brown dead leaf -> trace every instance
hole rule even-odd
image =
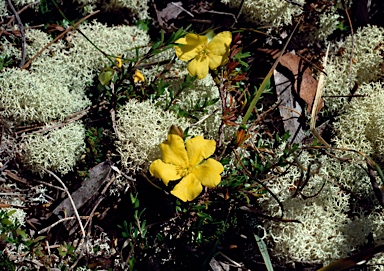
[[[4,172],[6,175],[7,176],[13,180],[24,184],[28,184],[27,180],[18,176],[18,175],[14,173],[9,170],[4,170]]]
[[[294,76],[295,80],[294,87],[295,92],[308,104],[307,111],[310,114],[316,93],[317,87],[317,80],[314,79],[311,74],[311,71],[307,65],[303,61],[299,56],[293,54],[288,52],[281,57],[280,64],[287,68],[291,71]],[[318,109],[319,111],[323,106],[323,100],[321,99],[320,105]]]
[[[291,72],[294,79],[294,90],[298,96],[308,104],[307,113],[310,113],[315,97],[317,89],[317,80],[312,77],[310,68],[306,64],[300,57],[291,53],[287,52],[281,57],[280,61],[280,65],[286,68]],[[279,50],[261,50],[271,55],[275,60],[278,56]],[[320,111],[324,104],[322,97],[317,111]]]
[[[52,25],[48,25],[47,30],[47,32],[51,32],[56,31],[62,32],[65,31],[65,28],[59,25],[55,24],[50,24]]]
[[[182,7],[182,2],[172,2],[167,4],[167,7],[160,11],[160,14],[163,20],[167,22],[168,21],[172,19],[176,19],[178,16],[183,10],[181,7]]]
[[[172,3],[168,3],[166,7],[160,11],[157,10],[155,6],[158,21],[161,27],[165,27],[168,28],[168,21],[175,19],[179,16],[180,13],[184,11],[184,10],[182,7],[182,2],[170,2]]]
[[[282,118],[285,132],[289,131],[290,137],[290,143],[301,143],[304,138],[305,138],[305,134],[300,123],[299,119],[302,113],[302,109],[300,105],[295,100],[293,93],[293,86],[290,80],[285,76],[281,73],[276,70],[274,72],[274,79],[276,88],[276,92],[279,104],[279,111]]]

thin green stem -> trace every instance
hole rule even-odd
[[[295,27],[284,46],[275,62],[261,84],[252,100],[248,109],[242,120],[241,125],[245,125],[250,117],[256,105],[259,100],[261,95],[268,85],[271,77],[281,58],[285,51],[287,46],[289,43],[302,19],[303,18],[300,18]]]
[[[94,43],[72,23],[73,22],[69,20],[64,13],[60,8],[56,2],[55,0],[51,0],[54,5],[57,9],[63,18],[69,22],[71,26],[83,36],[91,45],[95,47],[95,49],[102,53],[112,64],[113,65],[116,63],[111,59],[110,55],[109,55],[103,51]]]

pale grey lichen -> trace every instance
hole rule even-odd
[[[30,28],[32,29],[27,29],[25,32],[27,42],[26,53],[27,59],[30,59],[49,43],[52,40],[48,34],[38,29],[36,29]],[[53,44],[46,50],[42,52],[42,56],[39,57],[48,57],[56,52],[64,48],[64,46],[63,42],[59,41],[58,42]]]
[[[336,121],[333,125],[336,132],[336,136],[333,140],[336,147],[343,148],[353,149],[364,153],[365,155],[372,156],[382,163],[384,160],[384,114],[383,110],[384,104],[384,83],[380,82],[375,83],[365,84],[360,85],[360,93],[364,93],[367,97],[354,98],[345,110],[343,114],[337,117]]]
[[[248,21],[255,22],[264,25],[270,25],[274,27],[277,27],[285,25],[291,25],[293,16],[298,15],[302,13],[302,8],[289,2],[284,0],[274,0],[270,1],[258,0],[247,0],[243,1],[239,0],[221,0],[221,2],[227,4],[231,7],[240,7],[240,4],[243,2],[242,13]],[[297,3],[304,4],[305,0],[296,0]]]
[[[103,5],[103,7],[107,10],[117,10],[125,8],[131,11],[138,19],[143,20],[148,19],[149,17],[148,8],[149,10],[148,2],[150,1],[146,0],[111,0],[109,1],[102,1]]]
[[[266,221],[265,226],[270,239],[273,244],[273,255],[287,263],[303,262],[310,263],[326,263],[334,259],[344,257],[351,250],[351,246],[347,243],[347,237],[343,232],[343,227],[351,222],[346,213],[349,209],[349,195],[341,191],[339,187],[328,180],[328,171],[322,166],[318,175],[313,176],[303,190],[302,193],[308,196],[314,195],[320,191],[320,193],[314,197],[304,199],[299,195],[296,197],[292,197],[294,192],[298,187],[301,176],[301,171],[306,170],[292,165],[284,175],[270,181],[266,184],[271,191],[276,195],[284,206],[284,218],[300,220],[301,224],[297,223],[288,223],[272,221]],[[275,199],[268,194],[266,197],[260,199],[263,209],[267,211],[268,215],[277,216],[281,215],[281,211],[279,206]],[[303,152],[299,158],[302,165],[306,167],[315,161],[307,152]],[[317,165],[312,167],[314,171]],[[322,160],[319,164],[323,164]]]
[[[129,100],[117,113],[117,121],[118,135],[119,139],[116,144],[118,152],[121,156],[121,163],[125,170],[131,173],[136,173],[141,170],[146,171],[151,162],[161,157],[159,145],[166,140],[169,129],[171,125],[176,125],[184,129],[191,125],[187,119],[182,118],[178,118],[174,112],[165,111],[159,107],[156,107],[154,103],[148,100],[140,103],[136,100]],[[195,135],[202,134],[201,130],[197,128],[192,128],[189,132],[190,135]]]
[[[183,90],[179,96],[174,101],[175,106],[174,111],[180,111],[189,112],[194,118],[194,122],[199,124],[195,125],[201,129],[206,137],[216,139],[218,135],[218,131],[222,120],[221,116],[222,116],[221,104],[218,87],[209,73],[206,77],[200,80],[195,80],[192,86]],[[180,89],[186,75],[183,69],[178,75],[178,79],[165,80],[169,85],[163,96],[158,99],[157,103],[163,106],[170,101],[170,90],[174,93]],[[203,104],[205,99],[210,100],[219,99],[217,102],[209,106],[204,107],[204,110],[196,110],[197,106]],[[174,76],[170,78],[174,78],[176,75]]]
[[[21,226],[25,226],[26,215],[27,215],[25,211],[21,208],[24,206],[24,203],[20,198],[8,196],[3,196],[1,199],[3,203],[7,204],[11,204],[15,206],[17,206],[20,208],[14,207],[5,208],[1,209],[6,212],[10,212],[10,211],[14,212],[9,216],[10,221]],[[0,227],[0,234],[4,233]],[[9,231],[8,233],[5,234],[9,234]]]
[[[111,64],[105,56],[100,52],[88,41],[75,31],[68,39],[71,48],[67,51],[62,42],[57,43],[49,47],[44,53],[34,60],[28,72],[16,69],[5,69],[0,76],[0,116],[19,122],[47,122],[54,119],[63,119],[68,115],[83,109],[89,104],[89,100],[85,97],[85,89],[91,83],[102,68]],[[127,58],[135,58],[135,48],[147,46],[150,40],[148,35],[136,27],[125,26],[109,27],[100,23],[94,22],[82,25],[81,30],[97,46],[106,53],[112,55],[111,60],[115,61],[113,56],[121,55]],[[29,38],[28,57],[31,57],[52,40],[48,35],[38,30],[27,30],[27,37]]]
[[[75,77],[75,81],[86,82],[90,82],[100,70],[106,66],[110,66],[115,63],[115,57],[120,56],[124,58],[132,59],[136,58],[136,48],[146,47],[150,41],[150,39],[146,32],[134,26],[125,26],[127,25],[108,27],[108,26],[95,21],[81,25],[80,30],[95,44],[93,45],[81,35],[77,32],[73,32],[71,36],[68,39],[71,47],[69,51],[69,57],[63,63],[74,69],[75,72],[70,72],[71,76]],[[96,49],[94,45],[107,54],[111,56],[109,61],[101,52]],[[44,67],[39,67],[40,71]],[[46,69],[46,73],[48,73],[49,69]]]
[[[267,182],[267,186],[278,198],[284,206],[284,219],[298,219],[301,223],[278,222],[266,219],[264,226],[268,235],[267,241],[271,248],[273,256],[288,264],[302,263],[321,264],[327,264],[335,260],[346,257],[353,251],[366,244],[370,233],[374,233],[374,244],[382,244],[382,234],[384,229],[382,219],[377,219],[381,214],[381,210],[375,207],[377,203],[367,173],[357,164],[344,161],[324,155],[314,155],[304,150],[297,158],[298,164],[280,168],[283,173]],[[266,196],[260,199],[261,206],[269,215],[277,217],[282,213],[277,201],[268,193]],[[308,173],[307,168],[311,164],[312,175],[300,193],[308,198],[303,197],[299,194],[295,197],[293,196],[299,185],[303,185]],[[354,198],[364,199],[364,207],[361,206],[361,201]],[[337,155],[341,157],[343,152],[338,152]],[[378,226],[379,221],[382,228]]]
[[[44,173],[43,168],[63,174],[63,175],[71,171],[85,149],[85,145],[84,141],[85,137],[85,130],[83,125],[79,122],[75,122],[59,128],[56,128],[46,133],[32,134],[25,136],[22,143],[23,151],[23,162],[34,171],[40,173]]]
[[[384,39],[384,28],[375,26],[366,26],[357,30],[354,36],[354,42],[352,46],[352,37],[349,37],[343,42],[337,45],[345,50],[341,56],[331,57],[325,71],[327,75],[324,83],[323,94],[329,96],[337,96],[332,98],[325,98],[327,111],[331,113],[341,113],[347,104],[346,99],[339,96],[348,96],[355,82],[360,85],[378,80],[383,77],[384,58],[382,54],[383,48],[382,42]],[[359,88],[355,94],[365,94],[362,88]],[[352,47],[354,52],[351,65],[351,53]]]
[[[337,9],[336,8],[332,8],[329,12],[325,12],[321,14],[320,15],[318,24],[317,22],[318,28],[315,34],[315,38],[318,40],[322,41],[326,41],[326,40],[330,34],[331,34],[335,31],[337,26],[339,25],[341,20],[341,16],[337,13]]]
[[[0,116],[4,118],[8,119],[17,123],[26,122],[47,122],[54,119],[63,119],[74,112],[84,109],[87,105],[88,101],[83,94],[72,92],[65,86],[59,84],[55,81],[43,77],[37,73],[33,73],[15,68],[3,70],[0,74]]]
[[[0,3],[0,18],[8,15],[6,2],[5,0],[1,0]]]
[[[142,20],[149,19],[149,15],[148,11],[149,7],[148,4],[148,0],[112,0],[108,1],[96,0],[73,0],[78,3],[85,13],[90,13],[99,7],[107,11],[113,11],[125,9],[129,10],[130,14],[133,18],[131,19],[137,19]]]

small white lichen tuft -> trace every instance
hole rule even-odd
[[[198,122],[197,126],[204,132],[205,137],[215,139],[217,137],[222,118],[221,102],[219,98],[219,90],[211,75],[209,73],[206,77],[200,80],[195,80],[192,87],[184,89],[174,102],[175,106],[174,110],[188,112],[195,123]],[[180,89],[186,75],[187,74],[180,74],[179,78],[165,81],[170,85],[162,96],[158,101],[158,103],[164,106],[170,99],[170,91],[175,92]],[[218,100],[209,106],[203,106],[206,100],[212,102],[216,99]],[[196,110],[199,108],[205,108],[202,110]]]
[[[221,0],[222,3],[228,4],[231,8],[240,6],[240,4],[243,4],[242,13],[248,21],[254,22],[265,25],[272,25],[275,27],[286,25],[291,25],[293,16],[298,15],[302,13],[302,9],[298,6],[288,2],[284,0],[274,0],[270,1],[260,0],[245,0],[244,2],[240,0]],[[304,5],[305,0],[299,0],[295,2],[297,2]]]
[[[45,78],[36,73],[32,73],[28,71],[15,68],[11,69],[4,69],[0,75],[0,116],[17,123],[26,122],[47,122],[56,119],[62,119],[75,112],[84,109],[88,104],[88,100],[84,94],[72,92],[66,86],[58,84],[56,81]]]
[[[305,199],[300,195],[293,197],[294,193],[301,181],[303,181],[302,170],[306,173],[305,169],[294,166],[290,166],[289,170],[284,174],[276,179],[274,179],[267,184],[268,188],[275,194],[284,206],[284,218],[298,220],[302,223],[292,223],[271,221],[266,221],[265,227],[270,239],[274,242],[273,255],[287,263],[303,262],[312,263],[326,263],[339,258],[346,256],[351,248],[347,241],[348,237],[343,232],[344,225],[351,223],[346,213],[349,209],[349,195],[341,191],[339,187],[328,180],[328,170],[324,167],[320,167],[319,174],[314,175],[303,189],[302,194],[309,197]],[[260,200],[263,208],[271,216],[277,217],[282,214],[280,207],[274,198],[269,194]],[[314,170],[325,162],[326,157],[324,156],[317,162],[308,152],[304,151],[298,158],[302,166],[307,167],[310,163],[314,163],[311,169]]]
[[[7,212],[8,212],[12,211],[13,213],[9,216],[10,222],[11,220],[14,224],[16,223],[21,226],[25,226],[26,215],[27,215],[25,211],[21,208],[24,206],[24,202],[20,199],[14,197],[6,196],[1,198],[3,203],[7,204],[11,204],[15,206],[17,206],[20,208],[9,207],[11,208],[4,208],[3,210]],[[0,227],[0,233],[3,233],[1,229]]]
[[[168,132],[171,125],[176,125],[184,129],[191,125],[186,119],[180,118],[173,112],[165,111],[159,107],[156,107],[154,103],[148,100],[140,103],[136,100],[130,100],[117,113],[117,124],[119,140],[117,142],[117,149],[121,156],[121,161],[124,168],[131,173],[135,173],[141,170],[146,171],[150,163],[156,159],[161,158],[160,150],[159,146],[167,137]],[[197,135],[203,133],[197,127],[189,130],[189,135]]]
[[[40,173],[44,173],[43,168],[63,174],[63,175],[71,171],[85,149],[85,145],[84,141],[85,137],[85,130],[83,125],[77,122],[69,124],[61,128],[57,128],[44,134],[32,134],[25,137],[23,141],[23,157],[24,163],[30,167],[34,171]],[[51,128],[48,125],[47,128]]]
[[[8,15],[6,3],[7,2],[3,0],[1,1],[0,2],[0,17],[3,17]]]
[[[117,10],[125,8],[129,10],[140,20],[144,20],[149,18],[148,10],[149,8],[148,4],[148,0],[112,0],[108,1],[102,1],[104,10]]]
[[[320,40],[321,41],[326,41],[327,37],[335,31],[337,26],[340,24],[340,20],[341,16],[337,13],[337,9],[336,8],[332,8],[329,12],[325,12],[321,14],[320,15],[319,22],[316,24],[318,24],[318,28],[316,32],[316,39]]]
[[[337,45],[345,50],[342,55],[338,57],[331,57],[325,71],[327,75],[325,79],[323,93],[329,96],[336,96],[333,98],[326,98],[326,104],[328,112],[335,113],[342,112],[347,104],[347,98],[342,98],[348,96],[355,83],[360,85],[378,80],[383,77],[383,67],[384,58],[382,54],[383,48],[382,42],[384,39],[384,28],[375,26],[368,26],[358,29],[354,36],[354,42],[352,46],[352,39],[350,36],[343,42]],[[362,95],[366,94],[363,89],[359,87],[355,95]],[[351,51],[353,47],[353,58],[351,63]]]
[[[375,157],[382,162],[384,161],[384,144],[383,140],[384,136],[384,114],[383,110],[384,104],[384,83],[378,81],[377,83],[363,84],[359,87],[361,93],[365,93],[366,97],[354,98],[345,110],[345,112],[337,118],[334,124],[334,128],[336,132],[336,136],[333,140],[336,147],[352,149],[362,152],[366,155]]]

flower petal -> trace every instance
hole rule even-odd
[[[225,60],[227,57],[228,56],[224,57],[219,55],[213,55],[211,52],[209,55],[209,68],[212,70],[214,70],[225,62]]]
[[[212,188],[217,186],[220,182],[221,178],[220,174],[222,173],[224,169],[223,165],[219,162],[211,158],[205,162],[199,165],[192,169],[191,173],[195,175],[196,177],[204,186]]]
[[[193,138],[186,141],[186,147],[188,156],[189,164],[190,167],[194,167],[198,165],[200,162],[209,157],[215,152],[216,144],[217,143],[213,140],[209,140],[205,139],[201,136],[197,136]]]
[[[228,31],[225,31],[218,34],[210,41],[208,45],[209,55],[212,62],[212,65],[210,62],[210,68],[215,70],[218,66],[224,64],[226,62],[229,55],[230,49],[230,45],[232,41],[232,33]],[[217,66],[217,61],[221,63]]]
[[[171,192],[171,194],[172,194],[180,199],[185,202],[187,201],[191,201],[197,197],[201,192],[202,190],[202,186],[201,184],[196,178],[193,174],[189,174],[183,178],[174,188]]]
[[[177,170],[177,166],[165,163],[159,159],[151,163],[150,168],[150,172],[154,177],[162,179],[165,185],[168,185],[168,182],[173,180],[177,180],[182,178]]]
[[[189,72],[192,76],[196,76],[199,78],[197,79],[202,79],[206,77],[208,73],[209,70],[208,69],[210,59],[206,56],[197,56],[189,63],[187,68]]]
[[[232,41],[232,33],[228,31],[225,31],[218,34],[208,43],[208,47],[209,51],[215,55],[219,55],[223,56],[229,54],[230,45]]]
[[[136,70],[133,76],[134,82],[135,83],[140,82],[144,82],[145,80],[145,78],[143,74],[138,70]]]
[[[168,134],[168,139],[161,144],[160,146],[163,159],[162,160],[166,163],[181,167],[182,168],[187,168],[189,163],[188,162],[188,158],[183,139],[180,136],[172,134]]]
[[[176,54],[179,59],[184,61],[188,61],[192,59],[197,56],[198,52],[197,53],[197,48],[200,46],[208,43],[208,40],[206,36],[202,36],[195,34],[187,34],[184,38],[180,38],[174,42],[178,44],[183,44],[180,46],[174,46]]]

